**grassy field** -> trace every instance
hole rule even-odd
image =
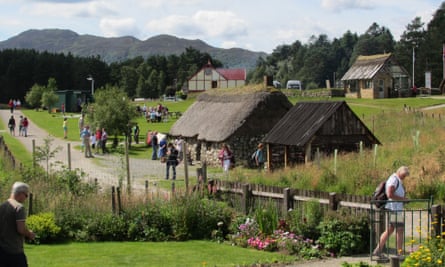
[[[28,245],[24,248],[28,258],[29,265],[35,267],[75,267],[79,266],[86,267],[108,266],[106,267],[130,266],[134,267],[141,266],[163,266],[167,267],[172,266],[190,267],[195,266],[251,266],[256,263],[291,262],[295,258],[277,253],[264,252],[252,249],[248,249],[207,241],[190,241],[186,242],[117,242],[95,243],[74,243],[58,245]]]

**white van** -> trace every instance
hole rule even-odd
[[[297,80],[288,80],[287,83],[286,88],[289,89],[295,89],[302,90],[302,85],[301,81]]]

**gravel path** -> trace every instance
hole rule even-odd
[[[106,154],[95,154],[93,158],[85,158],[83,153],[79,149],[75,149],[81,145],[80,139],[75,142],[53,137],[52,148],[60,147],[60,150],[50,162],[54,164],[55,168],[62,166],[60,165],[68,166],[68,144],[71,148],[71,169],[79,169],[86,173],[90,180],[97,179],[99,183],[102,187],[117,186],[119,177],[123,177],[125,183],[127,179],[127,174],[125,166],[125,158],[114,155]],[[165,178],[165,164],[161,164],[160,161],[154,161],[150,159],[151,155],[147,155],[146,159],[134,159],[130,158],[130,179],[132,190],[143,190],[145,187],[145,181],[149,181],[149,188],[159,181]],[[47,132],[30,121],[28,133],[28,137],[18,136],[18,125],[16,128],[16,137],[26,148],[30,152],[32,152],[33,139],[36,146],[43,146],[45,138],[49,136]],[[200,166],[188,166],[190,186],[194,184],[196,180],[196,168]],[[177,167],[177,183],[184,182],[185,175],[184,168],[182,164]],[[11,114],[9,110],[0,110],[0,116],[6,128]],[[15,110],[13,114],[17,125],[19,120],[19,116],[24,114],[19,110]],[[43,161],[39,163],[46,168]]]

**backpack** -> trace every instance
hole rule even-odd
[[[371,200],[376,202],[374,203],[375,205],[378,209],[384,207],[386,204],[387,199],[388,201],[388,197],[386,193],[386,184],[387,180],[380,182],[379,184],[372,195]],[[397,189],[399,184],[397,182],[397,184],[396,191]]]

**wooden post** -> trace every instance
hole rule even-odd
[[[207,184],[207,163],[205,159],[203,162],[202,160],[202,164],[203,180],[203,184]]]
[[[126,163],[127,181],[127,192],[129,196],[131,193],[131,186],[130,171],[129,154],[129,139],[126,135],[125,142],[125,155]]]
[[[29,199],[28,197],[29,205],[28,212],[28,216],[33,214],[33,194],[31,193],[29,193]]]
[[[183,145],[183,156],[185,180],[186,194],[190,193],[189,192],[189,185],[188,168],[188,162],[187,153],[188,147],[186,142],[184,140]]]
[[[112,213],[115,214],[116,214],[116,209],[115,194],[115,188],[116,187],[112,186],[111,194],[112,208]]]
[[[432,229],[430,229],[434,232],[430,235],[434,237],[438,235],[442,235],[441,227],[443,219],[442,216],[442,208],[441,206],[436,204],[431,207],[431,221]]]
[[[288,147],[289,146],[285,145],[284,152],[284,168],[287,168],[288,164]]]
[[[267,157],[267,161],[266,168],[267,166],[267,171],[271,171],[271,165],[272,167],[271,160],[272,162],[271,152],[270,145],[271,144],[267,143],[267,149],[266,153]]]
[[[68,170],[71,170],[71,148],[70,143],[67,143],[67,152],[68,166]]]
[[[249,184],[243,184],[242,187],[242,198],[241,202],[242,208],[243,213],[247,215],[249,211],[250,197],[250,188]]]
[[[311,144],[310,142],[308,143],[307,144],[305,148],[305,164],[308,164],[311,159],[311,155],[312,151],[311,153],[312,146],[311,148]]]
[[[117,187],[117,199],[118,209],[118,213],[121,214],[122,212],[121,194],[120,187]]]
[[[283,215],[287,214],[288,211],[293,207],[292,202],[292,198],[291,189],[289,188],[284,188],[283,191],[283,207],[282,212],[283,210]]]
[[[196,170],[197,180],[197,184],[199,184],[203,178],[203,173],[202,168],[197,168]]]
[[[336,211],[338,208],[337,193],[333,192],[329,193],[329,209],[333,211]]]
[[[33,139],[32,142],[32,164],[34,170],[36,167],[36,150],[35,139]]]

